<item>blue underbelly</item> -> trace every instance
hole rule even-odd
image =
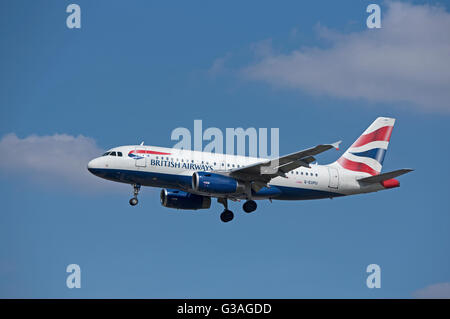
[[[94,174],[102,178],[118,182],[133,184],[139,184],[143,186],[147,186],[163,188],[176,188],[185,190],[191,187],[192,176],[158,173],[153,172],[129,170],[111,169],[95,169]],[[328,198],[335,197],[344,195],[338,193],[304,188],[280,186],[272,186],[269,188],[264,187],[252,195],[257,199],[270,198],[280,200],[302,200]]]

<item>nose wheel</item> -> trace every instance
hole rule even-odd
[[[133,184],[133,193],[134,197],[129,200],[129,204],[132,206],[134,206],[138,204],[138,199],[137,197],[140,189],[140,185],[136,184]]]
[[[234,217],[234,215],[232,211],[228,210],[228,203],[226,198],[218,198],[218,202],[222,204],[224,207],[225,208],[223,212],[221,213],[220,218],[222,222],[226,223],[231,221]]]

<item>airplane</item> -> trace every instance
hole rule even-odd
[[[235,201],[245,200],[242,208],[247,214],[255,211],[257,207],[256,200],[304,200],[330,198],[373,192],[399,187],[400,184],[396,177],[412,171],[412,169],[401,169],[381,174],[383,161],[388,147],[395,120],[394,118],[378,117],[348,149],[333,163],[326,165],[318,165],[314,156],[333,148],[339,150],[340,141],[332,144],[323,144],[274,159],[258,158],[143,145],[133,145],[116,147],[109,150],[101,156],[90,161],[87,166],[88,170],[96,176],[112,181],[131,184],[133,188],[133,196],[128,202],[133,206],[138,204],[138,196],[141,186],[161,187],[160,200],[163,207],[187,210],[209,209],[212,197],[225,207],[219,218],[225,223],[233,220],[234,214],[228,207],[228,200]]]

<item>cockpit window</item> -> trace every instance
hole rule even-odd
[[[101,156],[117,156],[122,157],[123,155],[123,153],[121,152],[112,151],[112,152],[110,151],[105,153]]]

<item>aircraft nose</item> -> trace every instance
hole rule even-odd
[[[91,173],[95,175],[97,169],[99,168],[98,163],[98,159],[96,158],[88,162],[87,167],[87,168]]]

